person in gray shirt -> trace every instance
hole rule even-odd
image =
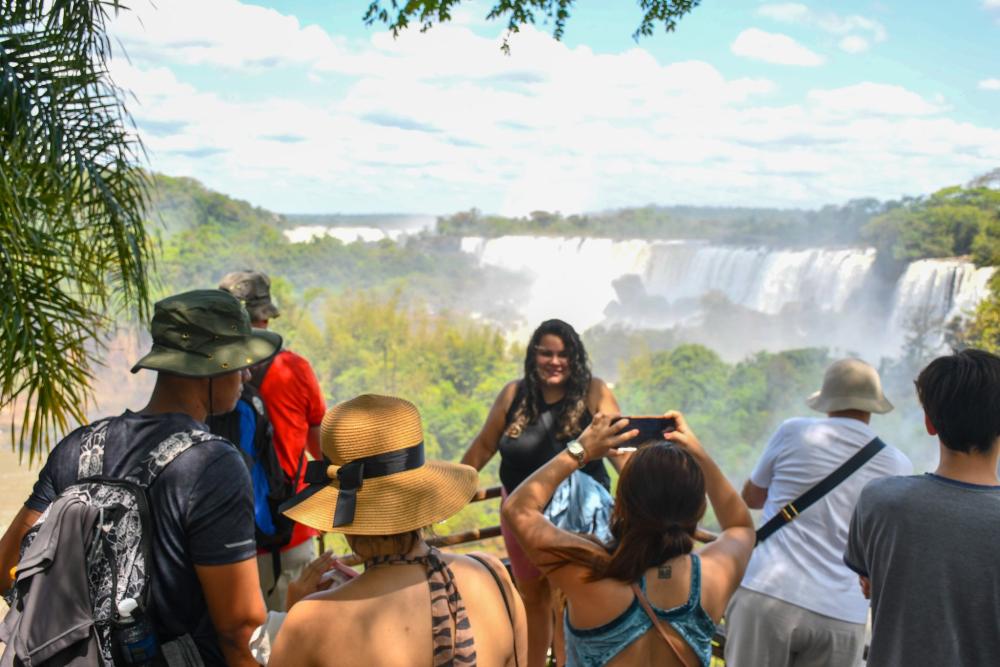
[[[985,351],[969,349],[933,360],[920,374],[916,383],[928,433],[939,438],[940,462],[935,472],[917,476],[888,478],[872,481],[862,492],[851,521],[844,563],[859,575],[862,589],[871,601],[873,624],[868,667],[973,666],[1000,664],[1000,480],[996,474],[1000,455],[1000,358]]]

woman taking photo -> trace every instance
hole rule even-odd
[[[480,471],[498,450],[500,454],[500,479],[506,496],[534,472],[565,449],[566,444],[581,434],[596,413],[617,414],[619,406],[605,382],[591,376],[586,351],[576,331],[567,323],[556,318],[542,323],[531,336],[525,355],[523,378],[507,383],[496,399],[481,430],[461,461]],[[516,583],[524,601],[529,627],[528,667],[542,667],[552,641],[553,615],[553,595],[548,581],[527,558],[505,524],[501,521],[505,545]],[[596,457],[581,469],[608,489],[610,478],[602,460]]]
[[[676,419],[676,431],[663,434],[666,442],[641,443],[621,472],[611,522],[612,542],[607,544],[556,528],[541,514],[559,483],[579,467],[578,458],[568,451],[555,457],[523,483],[507,500],[502,514],[529,557],[567,597],[566,630],[567,666],[586,667],[629,665],[709,666],[711,655],[711,640],[715,625],[740,582],[756,538],[749,510],[677,411],[664,415]],[[612,424],[609,415],[597,415],[578,441],[584,451],[584,461],[615,455],[617,448],[639,432],[628,428],[626,419]],[[692,554],[695,530],[706,509],[706,491],[722,531],[716,540]]]
[[[321,530],[343,533],[355,554],[365,560],[365,572],[330,590],[315,594],[293,604],[278,634],[268,663],[277,667],[312,667],[318,665],[350,667],[442,667],[453,665],[478,665],[482,667],[520,667],[526,664],[526,632],[523,607],[503,566],[494,557],[445,554],[426,544],[421,529],[446,519],[467,504],[477,489],[477,472],[466,465],[424,460],[422,427],[419,414],[413,404],[398,398],[364,395],[330,408],[321,425],[321,444],[325,460],[309,462],[306,474],[307,488],[293,499],[284,513],[296,521]]]

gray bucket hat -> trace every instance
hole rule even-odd
[[[139,360],[130,371],[134,373],[141,369],[161,371],[188,377],[210,377],[225,374],[255,365],[275,355],[281,349],[282,337],[276,333],[251,327],[249,315],[240,302],[228,292],[213,289],[191,291],[169,297],[156,303],[150,329],[153,342],[151,351]]]
[[[850,358],[836,361],[828,367],[825,373],[821,390],[814,393],[805,401],[809,407],[820,412],[831,412],[854,409],[872,413],[882,414],[890,412],[894,407],[883,394],[878,372],[870,365],[857,359]]]
[[[250,316],[252,321],[263,321],[278,317],[280,312],[272,300],[270,292],[270,278],[263,272],[246,270],[227,273],[220,282],[219,288],[232,294],[244,304]]]

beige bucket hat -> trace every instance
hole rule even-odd
[[[825,373],[821,390],[814,393],[805,401],[809,407],[820,412],[830,412],[853,409],[873,413],[882,414],[890,412],[894,407],[884,395],[878,373],[872,366],[858,359],[850,358],[836,361],[828,367]]]
[[[224,290],[232,294],[243,303],[251,318],[255,322],[277,318],[280,314],[276,305],[272,299],[270,291],[271,282],[266,273],[250,270],[232,272],[225,275],[220,282],[219,289]]]
[[[413,404],[400,398],[366,394],[337,405],[327,411],[321,424],[321,447],[326,460],[309,462],[306,472],[307,488],[280,508],[285,515],[298,522],[320,530],[358,535],[391,535],[422,528],[450,517],[470,501],[477,489],[478,473],[472,466],[436,461],[425,461],[422,427],[419,413]]]

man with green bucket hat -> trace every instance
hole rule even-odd
[[[272,358],[281,347],[281,336],[251,327],[249,315],[238,299],[223,290],[196,290],[166,298],[156,304],[151,325],[152,348],[131,370],[148,369],[158,373],[148,404],[140,410],[101,420],[72,432],[52,450],[31,495],[0,541],[0,572],[8,573],[17,562],[23,536],[50,504],[90,466],[89,474],[122,480],[169,440],[188,438],[188,442],[164,466],[146,491],[154,530],[149,542],[153,565],[145,608],[165,655],[181,651],[194,658],[185,664],[256,665],[247,647],[251,633],[266,617],[259,589],[254,534],[254,505],[250,478],[240,453],[230,442],[206,433],[208,416],[233,410],[250,367]],[[96,447],[100,452],[97,466],[90,465]]]

